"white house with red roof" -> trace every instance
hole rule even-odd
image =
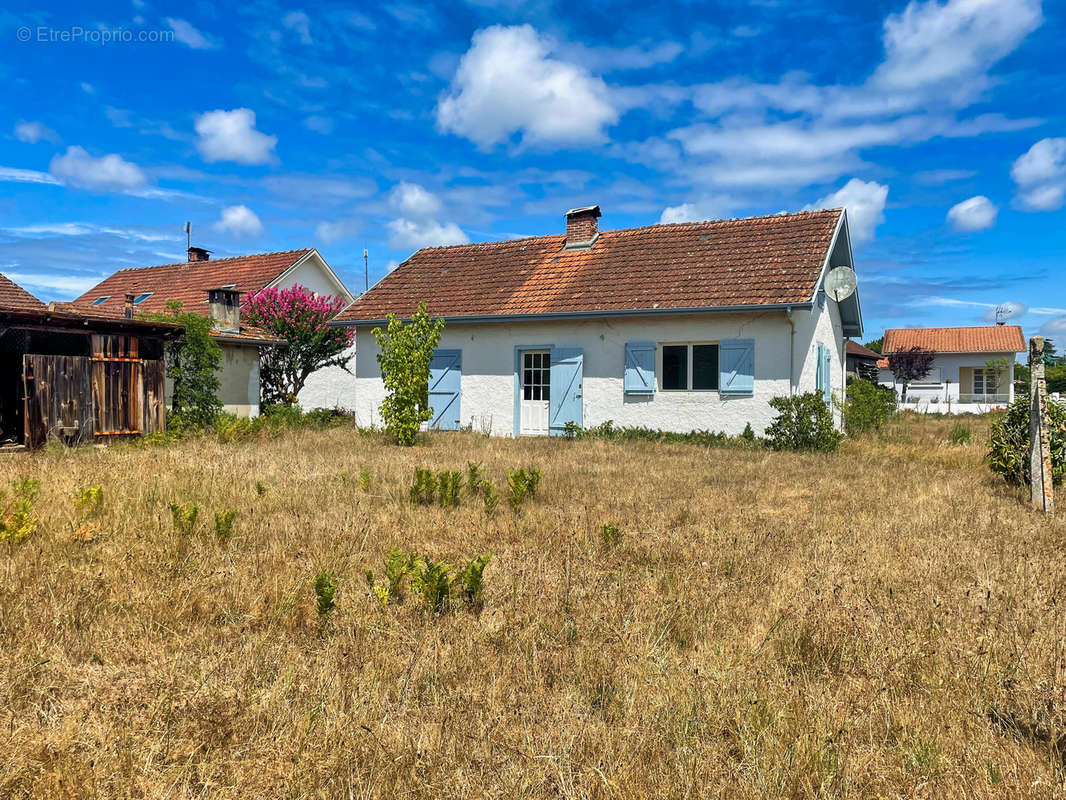
[[[1014,398],[1014,365],[1018,354],[1027,350],[1021,326],[1000,324],[987,326],[887,329],[881,349],[885,357],[878,361],[879,382],[894,388],[902,401],[902,386],[895,378],[890,368],[888,355],[918,347],[935,353],[932,368],[927,376],[908,385],[906,402],[902,407],[921,412],[962,413],[981,413],[1008,405]]]
[[[316,249],[312,248],[217,259],[212,259],[210,250],[189,246],[187,262],[119,270],[76,299],[73,305],[86,311],[117,316],[167,312],[169,303],[180,303],[183,311],[199,313],[211,317],[215,324],[213,334],[224,352],[219,395],[226,411],[242,416],[257,416],[260,408],[260,348],[277,345],[277,339],[266,332],[244,324],[240,318],[241,297],[265,288],[287,288],[301,286],[319,295],[335,295],[348,304],[355,298]],[[167,401],[169,405],[173,385],[167,380]]]
[[[442,429],[470,428],[496,435],[560,435],[570,424],[588,428],[605,422],[681,432],[705,429],[739,435],[748,424],[761,435],[776,413],[768,402],[776,396],[818,391],[828,405],[843,387],[844,337],[862,335],[862,322],[857,293],[837,303],[822,288],[831,268],[853,266],[846,214],[842,209],[744,219],[658,225],[622,230],[600,230],[598,205],[567,212],[565,233],[516,240],[421,249],[340,314],[336,323],[355,327],[358,354],[354,390],[344,398],[362,425],[381,425],[379,409],[384,393],[372,330],[390,314],[409,319],[421,301],[447,323],[430,371],[431,427]]]

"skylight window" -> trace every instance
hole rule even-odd
[[[108,300],[110,296],[101,296],[93,301],[90,305],[97,306],[103,303]]]
[[[139,295],[134,299],[133,304],[138,305],[151,296],[152,296],[153,292],[147,292]]]

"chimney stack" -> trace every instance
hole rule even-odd
[[[200,247],[189,246],[187,250],[188,258],[188,263],[208,261],[210,258],[211,251]]]
[[[565,249],[578,249],[591,247],[599,236],[597,219],[602,215],[598,204],[586,207],[571,209],[566,214],[566,234]]]
[[[125,319],[132,319],[133,317],[134,302],[135,296],[133,293],[125,293],[124,314]]]
[[[209,315],[216,330],[230,332],[240,332],[240,320],[239,291],[231,287],[225,287],[208,290]]]

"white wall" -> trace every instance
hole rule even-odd
[[[356,347],[354,343],[345,353],[348,371],[338,367],[333,367],[317,370],[308,377],[304,388],[298,395],[299,405],[306,410],[318,408],[354,410],[356,391]]]
[[[791,329],[783,310],[754,313],[602,318],[591,320],[469,324],[449,323],[438,347],[462,350],[461,423],[488,434],[511,436],[514,430],[514,347],[547,345],[580,347],[584,351],[583,426],[591,427],[611,419],[618,426],[641,426],[679,432],[702,429],[739,434],[748,422],[761,435],[775,414],[767,402],[773,397],[789,393],[789,352]],[[715,392],[657,392],[651,397],[625,396],[623,389],[625,343],[638,341],[675,342],[715,341],[738,338],[755,339],[755,389],[752,397],[724,397]],[[826,310],[797,310],[792,314],[796,325],[794,367],[798,391],[815,391],[816,336],[829,346],[834,358],[834,388],[839,391],[842,348],[838,316],[835,323],[830,302]],[[384,393],[376,358],[378,350],[368,327],[358,328],[354,397],[340,379],[327,391],[330,406],[343,393],[342,406],[353,409],[361,425],[381,425],[378,409]],[[657,376],[661,365],[661,348],[657,354]]]
[[[993,408],[1001,407],[1005,404],[988,404],[960,403],[960,371],[963,367],[984,368],[989,361],[1005,360],[1009,367],[1009,374],[1006,379],[1006,386],[1001,390],[1006,390],[1011,401],[1014,397],[1013,376],[1013,366],[1016,357],[1016,353],[946,353],[935,355],[933,367],[941,370],[941,386],[936,388],[925,388],[912,386],[908,387],[908,402],[900,407],[923,412],[960,413],[982,413]],[[902,385],[896,382],[890,370],[883,368],[879,370],[879,382],[894,388],[898,396],[902,396]]]
[[[299,285],[319,295],[330,295],[339,296],[347,303],[353,299],[352,295],[337,285],[330,275],[324,263],[315,252],[299,263],[296,268],[284,274],[269,285],[273,288],[290,288],[295,285]]]
[[[260,404],[259,353],[257,347],[219,342],[223,357],[221,367],[218,373],[220,384],[218,396],[223,405],[223,411],[242,417],[254,417],[260,414]],[[173,404],[173,381],[168,375],[165,380],[165,401],[168,408]]]

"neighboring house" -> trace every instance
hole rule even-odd
[[[181,333],[180,325],[154,323],[78,311],[69,306],[46,306],[0,274],[0,447],[39,447],[53,437],[70,443],[101,442],[165,430],[164,373],[163,349],[165,338]]]
[[[881,354],[869,349],[858,343],[849,339],[846,343],[846,371],[848,376],[875,381],[878,379],[878,371],[877,362],[882,358]]]
[[[885,357],[879,361],[879,382],[895,388],[898,396],[902,397],[902,385],[896,381],[889,367],[887,355],[919,346],[936,354],[931,371],[923,380],[910,383],[905,408],[925,412],[962,413],[980,413],[1009,404],[1014,398],[1013,378],[1016,355],[1027,350],[1021,327],[1016,325],[993,325],[988,326],[899,329],[886,329],[882,349]]]
[[[157,266],[119,270],[74,301],[77,308],[116,317],[124,313],[128,295],[135,314],[147,312],[165,312],[169,301],[181,302],[184,311],[209,315],[215,323],[214,336],[223,350],[220,397],[226,411],[243,416],[257,416],[260,408],[260,348],[277,345],[278,339],[261,330],[242,324],[240,318],[240,296],[266,288],[289,288],[298,284],[319,295],[336,295],[348,304],[354,298],[319,253],[314,248],[211,260],[209,250],[190,246],[187,262]],[[167,398],[169,404],[172,388],[168,379]]]
[[[827,401],[842,388],[843,335],[861,335],[862,325],[857,294],[837,305],[821,289],[829,268],[853,264],[846,215],[842,209],[756,218],[663,225],[600,232],[598,205],[567,212],[565,234],[419,250],[337,317],[337,324],[356,326],[358,353],[354,394],[345,399],[362,425],[381,425],[379,408],[384,392],[371,330],[390,314],[409,319],[421,300],[447,323],[433,362],[430,384],[433,428],[468,428],[497,435],[560,435],[568,423],[588,428],[604,422],[676,431],[706,429],[739,435],[748,423],[760,435],[775,415],[769,399],[797,392],[820,391]]]

